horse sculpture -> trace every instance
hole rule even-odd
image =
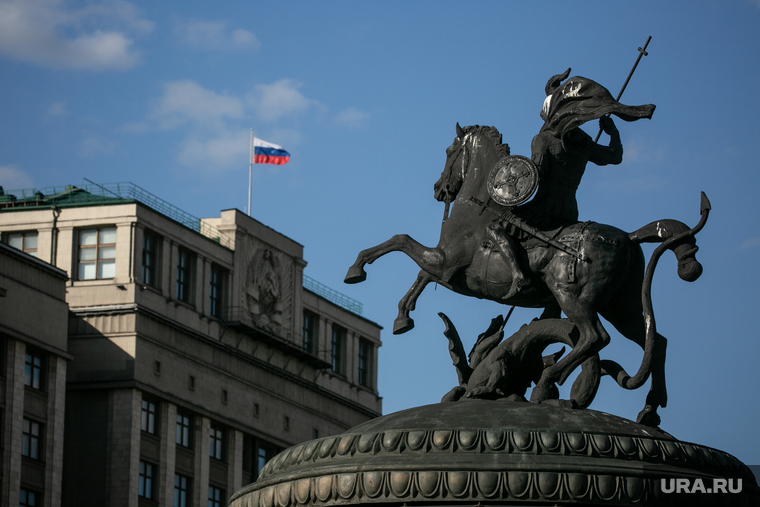
[[[532,393],[531,401],[542,401],[556,397],[556,384],[562,385],[581,363],[588,372],[576,381],[584,383],[575,403],[587,407],[595,395],[601,374],[609,374],[625,389],[638,389],[652,374],[652,381],[645,407],[636,420],[653,426],[660,424],[656,409],[667,405],[664,373],[666,339],[656,332],[649,293],[655,261],[665,248],[673,250],[679,260],[678,275],[686,281],[697,280],[703,269],[694,256],[697,249],[694,236],[706,221],[709,203],[703,193],[703,210],[701,223],[692,230],[680,221],[668,220],[654,222],[630,234],[611,226],[590,222],[572,224],[550,233],[556,241],[573,247],[586,261],[538,240],[524,242],[522,265],[529,267],[534,283],[509,299],[503,299],[511,288],[511,272],[493,242],[488,239],[487,228],[499,219],[497,215],[484,212],[488,206],[499,209],[498,205],[490,203],[486,182],[490,170],[499,159],[509,155],[509,147],[501,142],[501,135],[495,127],[473,126],[462,129],[457,125],[457,137],[448,149],[445,169],[434,187],[436,200],[454,203],[450,216],[443,224],[437,247],[425,247],[407,235],[396,235],[386,242],[360,252],[344,279],[347,284],[366,280],[365,265],[390,252],[402,251],[422,268],[416,281],[399,303],[399,314],[394,323],[394,334],[404,333],[415,326],[409,314],[427,283],[435,282],[457,293],[528,308],[545,308],[542,318],[559,318],[561,310],[578,331],[570,352],[560,360],[544,369]],[[644,357],[638,373],[630,377],[615,361],[598,361],[598,352],[609,343],[610,337],[600,321],[600,314],[623,335],[644,348]],[[640,242],[660,242],[646,273]]]

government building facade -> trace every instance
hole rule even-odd
[[[300,442],[338,433],[381,414],[382,402],[377,390],[377,350],[380,345],[380,326],[362,317],[360,304],[304,276],[303,246],[234,209],[222,211],[218,218],[196,219],[132,184],[87,185],[27,191],[6,191],[0,194],[0,233],[4,254],[20,258],[61,286],[46,299],[68,310],[49,322],[47,309],[32,299],[44,291],[30,286],[27,295],[8,290],[0,300],[0,309],[14,298],[30,298],[16,314],[15,331],[0,327],[5,342],[2,471],[2,505],[207,506],[222,507],[235,490],[256,480],[260,468],[281,449]],[[29,366],[27,350],[33,351],[43,371],[38,389],[22,383],[22,360]],[[38,432],[36,458],[19,451],[15,434],[31,437],[32,427]],[[13,394],[23,389],[26,396],[44,398],[36,409]],[[21,336],[39,328],[38,337]]]

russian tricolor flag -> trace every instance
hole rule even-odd
[[[254,148],[253,163],[260,164],[269,164],[282,165],[288,162],[291,155],[281,147],[281,146],[267,142],[257,138],[254,138]]]

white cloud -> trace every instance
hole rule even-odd
[[[65,100],[60,100],[62,101],[57,101],[51,104],[48,108],[46,114],[49,116],[62,116],[67,114],[67,105]]]
[[[124,26],[138,33],[149,33],[153,31],[154,27],[154,23],[148,20],[142,18],[142,12],[133,4],[123,0],[108,0],[100,4],[93,4],[86,7],[77,12],[79,18],[86,20],[97,20],[98,23],[108,23],[120,26]]]
[[[231,38],[234,43],[237,47],[250,47],[253,49],[260,49],[261,45],[260,41],[258,39],[253,32],[248,31],[243,29],[234,29],[231,34]]]
[[[160,127],[165,129],[174,128],[189,123],[199,127],[219,129],[223,127],[224,120],[243,118],[244,112],[244,104],[239,98],[224,94],[220,94],[204,88],[194,81],[186,80],[165,83],[163,95],[156,101],[150,115],[153,120],[157,121]]]
[[[23,171],[19,166],[12,164],[0,166],[0,184],[4,189],[6,191],[16,189],[29,188],[34,186],[32,178]]]
[[[339,125],[351,128],[360,128],[365,125],[369,118],[369,114],[354,108],[349,108],[337,114],[334,119],[335,123]]]
[[[308,99],[297,89],[301,87],[299,82],[289,79],[283,79],[272,84],[264,85],[257,85],[254,91],[248,94],[249,103],[254,106],[258,114],[263,120],[270,121],[276,120],[284,116],[304,112],[313,106],[322,106],[316,101]]]
[[[91,135],[82,140],[79,146],[79,152],[80,156],[90,159],[94,158],[100,155],[113,153],[115,143],[99,136]]]
[[[754,237],[756,238],[752,238],[748,239],[741,243],[740,248],[742,249],[746,249],[755,247],[759,245],[760,245],[760,237]]]
[[[210,138],[205,138],[198,136],[191,136],[182,143],[181,150],[178,156],[178,160],[185,165],[203,170],[208,173],[212,173],[232,167],[237,167],[241,168],[247,166],[250,146],[250,131],[240,131],[223,131]]]
[[[164,82],[160,96],[152,100],[148,114],[144,120],[121,126],[121,132],[142,133],[158,130],[175,130],[185,137],[178,147],[177,160],[187,166],[211,173],[235,167],[243,167],[248,164],[249,141],[251,120],[257,114],[262,121],[256,121],[257,126],[290,115],[298,115],[314,109],[327,109],[321,103],[307,98],[298,89],[299,83],[286,79],[274,83],[256,86],[244,97],[210,90],[191,80]],[[255,131],[257,136],[262,132],[264,139],[291,149],[300,142],[301,137],[299,131],[284,129]],[[357,126],[369,116],[357,109],[349,109],[338,115],[344,125]],[[100,146],[95,143],[91,143],[94,151]]]
[[[196,21],[177,22],[174,26],[174,35],[183,43],[192,48],[217,51],[247,49],[258,50],[262,45],[253,32],[242,29],[229,30],[226,21]]]
[[[66,9],[60,0],[5,0],[0,3],[0,54],[21,61],[58,69],[117,70],[127,70],[140,62],[140,54],[132,48],[134,41],[125,34],[124,30],[146,33],[152,30],[152,23],[141,18],[138,11],[132,4],[122,1],[111,1],[78,10]]]

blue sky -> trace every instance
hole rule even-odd
[[[652,120],[618,124],[626,154],[621,166],[589,166],[578,194],[581,219],[609,223],[630,232],[656,219],[675,218],[694,225],[699,219],[699,191],[707,192],[714,212],[698,240],[705,275],[691,285],[677,278],[673,256],[664,257],[655,276],[653,294],[658,330],[669,339],[667,370],[670,404],[660,411],[664,429],[680,439],[720,448],[751,464],[760,464],[760,441],[755,437],[760,413],[760,334],[754,319],[760,311],[760,233],[757,160],[760,66],[759,0],[647,2],[288,2],[106,1],[0,0],[0,184],[7,189],[98,182],[131,181],[196,216],[218,216],[221,209],[246,208],[249,128],[265,140],[283,145],[292,155],[289,165],[254,167],[252,215],[305,246],[306,274],[364,303],[364,315],[384,326],[379,378],[386,413],[436,401],[456,383],[437,311],[446,312],[466,339],[467,349],[492,318],[509,308],[428,287],[413,314],[417,327],[401,337],[390,334],[397,303],[416,277],[417,267],[402,254],[392,254],[369,266],[367,282],[351,287],[341,282],[358,251],[405,232],[428,246],[437,243],[443,206],[431,197],[457,123],[497,126],[515,154],[530,155],[530,141],[542,124],[539,115],[546,79],[568,67],[617,93],[648,34],[653,40],[622,100],[625,104],[657,104]],[[592,408],[633,419],[643,405],[646,389],[625,393],[607,378]],[[613,333],[613,343],[602,353],[635,370],[641,359],[640,349]],[[512,331],[539,314],[534,310],[516,310],[508,326]]]

